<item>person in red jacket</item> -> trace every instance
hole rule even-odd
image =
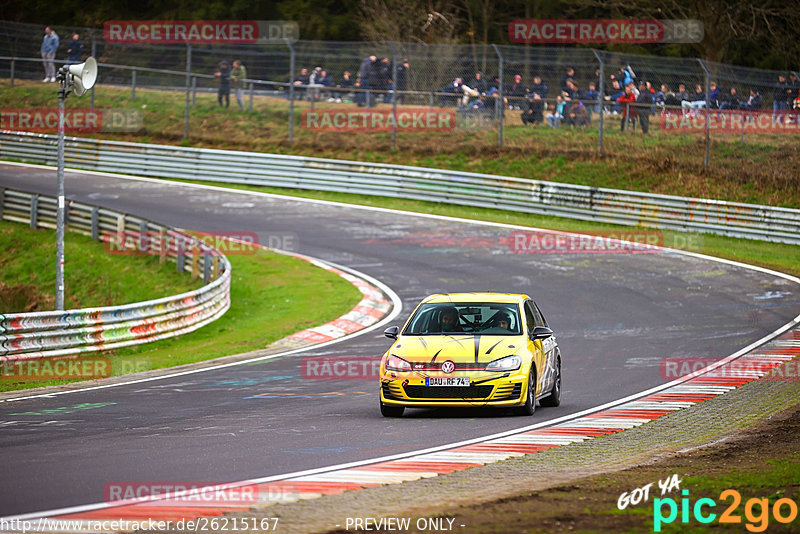
[[[631,85],[625,86],[625,93],[618,98],[617,101],[621,107],[622,113],[621,130],[625,131],[627,121],[634,125],[637,116],[637,112],[634,106],[627,104],[635,104],[636,100],[636,96],[633,92]]]

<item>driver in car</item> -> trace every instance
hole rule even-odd
[[[461,332],[462,330],[458,320],[458,314],[456,308],[446,308],[441,313],[441,332]]]
[[[506,313],[502,313],[497,315],[496,323],[497,327],[510,331],[510,318]]]

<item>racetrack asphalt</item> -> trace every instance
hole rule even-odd
[[[514,230],[497,226],[234,191],[227,192],[162,181],[140,181],[105,175],[66,171],[67,199],[111,208],[188,230],[232,233],[257,232],[262,243],[288,236],[298,252],[356,269],[384,282],[402,298],[403,310],[395,323],[402,324],[422,297],[435,292],[492,291],[531,294],[555,331],[563,355],[564,393],[561,407],[538,409],[533,419],[495,410],[408,410],[402,419],[383,419],[378,410],[378,387],[375,380],[312,380],[301,377],[301,359],[316,356],[366,356],[378,358],[390,344],[379,331],[286,357],[149,382],[0,404],[0,447],[5,467],[0,478],[0,516],[102,502],[106,485],[121,482],[222,482],[274,475],[417,450],[512,429],[586,409],[665,383],[659,365],[665,357],[724,357],[779,328],[800,313],[800,286],[788,280],[736,265],[666,251],[643,254],[522,254],[511,252],[508,241]],[[0,186],[52,195],[56,192],[56,170],[0,164]],[[97,407],[74,409],[93,402]]]

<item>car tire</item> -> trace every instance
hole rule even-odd
[[[562,387],[561,368],[561,360],[559,356],[557,360],[556,369],[556,374],[551,392],[548,396],[540,401],[541,406],[548,407],[558,407],[561,402]]]
[[[400,405],[388,405],[381,402],[380,405],[381,414],[385,417],[400,417],[403,415],[405,407]]]
[[[531,363],[531,369],[528,376],[528,384],[526,402],[518,408],[518,415],[530,416],[534,415],[536,406],[536,396],[535,392],[536,384],[536,371],[534,365]]]

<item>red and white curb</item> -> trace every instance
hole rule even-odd
[[[321,469],[287,478],[274,477],[233,483],[229,487],[256,486],[258,505],[285,503],[355,490],[428,478],[588,440],[624,431],[713,398],[768,375],[775,380],[799,380],[798,376],[775,376],[775,370],[800,355],[800,328],[796,326],[769,342],[738,356],[734,355],[694,373],[634,399],[560,422],[547,422],[532,429],[511,432],[492,439],[474,440],[467,444],[395,457],[360,462],[327,470]],[[70,529],[42,528],[39,532],[110,532],[97,526],[103,522],[117,521],[115,531],[132,531],[148,519],[174,522],[248,511],[252,504],[206,505],[187,502],[180,505],[160,504],[157,497],[96,506],[92,509],[54,511],[54,515],[49,515],[50,526],[61,520]],[[34,526],[41,517],[36,514],[30,514],[25,517]],[[364,287],[365,301],[378,296]]]

